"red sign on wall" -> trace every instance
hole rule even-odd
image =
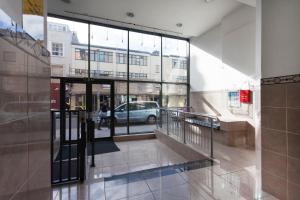
[[[250,104],[251,102],[251,90],[240,90],[240,101],[241,103],[245,103]]]

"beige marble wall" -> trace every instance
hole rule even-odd
[[[300,199],[300,81],[296,82],[296,78],[294,82],[274,84],[274,83],[262,85],[262,167],[262,186],[265,191],[270,193],[278,198],[282,200],[289,199]]]
[[[9,199],[13,200],[20,199],[28,199],[32,200],[37,199],[50,199],[50,100],[50,70],[48,54],[34,41],[11,34],[0,36],[0,199],[3,200]],[[0,31],[5,34],[3,30]]]

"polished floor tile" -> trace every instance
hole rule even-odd
[[[96,155],[96,168],[89,168],[87,176],[88,180],[83,184],[76,184],[52,188],[52,200],[128,200],[214,200],[218,199],[223,200],[276,200],[272,196],[258,189],[257,177],[259,177],[253,160],[255,152],[240,149],[235,152],[232,147],[227,148],[223,146],[216,146],[216,154],[217,162],[212,166],[208,163],[202,164],[190,162],[157,140],[142,140],[144,141],[121,142],[116,143],[121,151],[105,154]],[[182,167],[181,163],[189,164],[188,167]]]

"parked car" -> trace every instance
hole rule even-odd
[[[153,124],[155,123],[159,113],[158,111],[159,107],[158,103],[154,101],[137,101],[135,102],[130,102],[129,105],[129,122],[132,123],[142,123]],[[115,108],[115,123],[127,123],[127,103],[125,103]],[[108,110],[107,117],[108,119],[111,115],[111,112],[109,111]],[[100,119],[98,116],[97,121],[99,124]]]

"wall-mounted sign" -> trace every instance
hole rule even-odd
[[[239,108],[241,106],[240,101],[240,92],[238,91],[229,91],[228,94],[228,106],[230,107],[234,107]]]
[[[251,91],[249,90],[240,90],[240,102],[243,103],[250,104],[251,102]]]
[[[44,0],[23,0],[23,14],[32,15],[44,16]]]

